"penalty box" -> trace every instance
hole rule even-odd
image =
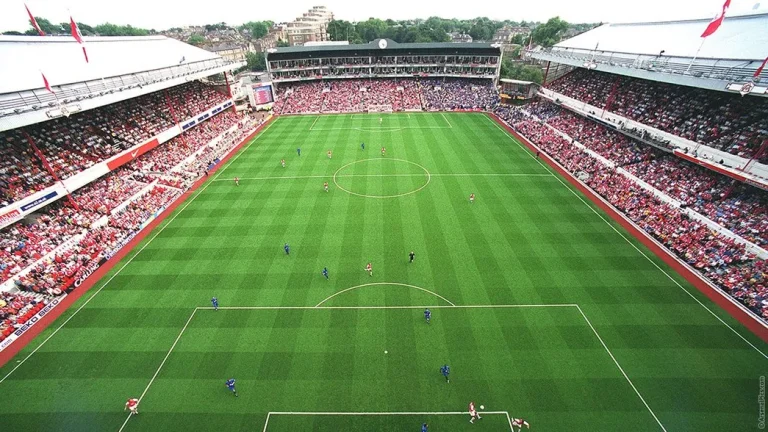
[[[629,423],[648,427],[654,415],[577,305],[491,305],[483,306],[431,306],[432,318],[428,325],[423,319],[423,306],[223,307],[216,311],[207,307],[196,308],[147,388],[142,403],[142,412],[185,412],[185,399],[211,401],[203,409],[215,414],[242,412],[244,405],[249,415],[261,415],[266,421],[253,426],[256,431],[333,430],[335,424],[380,430],[383,424],[404,425],[419,421],[454,425],[451,431],[470,423],[465,411],[470,400],[486,408],[488,416],[484,423],[510,427],[506,415],[529,418],[534,412],[556,409],[565,404],[579,411],[621,411]],[[236,377],[239,396],[236,411],[223,382]],[[451,383],[446,383],[438,369],[444,364],[451,365]],[[168,398],[191,380],[195,385],[186,387],[183,398]]]

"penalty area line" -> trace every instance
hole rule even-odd
[[[468,411],[433,412],[425,411],[416,411],[414,412],[268,412],[262,432],[267,432],[269,423],[271,417],[280,415],[285,416],[374,416],[435,416],[446,415],[450,416],[463,415],[471,415]],[[508,411],[479,411],[483,415],[501,415],[505,416],[511,431],[514,432],[510,415]]]
[[[593,325],[583,311],[580,306],[576,305],[577,309],[597,338],[600,343],[609,355],[621,373],[640,399],[643,404],[647,409],[661,429],[662,431],[666,432],[665,428],[639,391],[623,369]]]
[[[192,312],[185,324],[176,338],[173,344],[169,350],[146,387],[143,392],[138,399],[140,403],[143,398],[149,390],[151,386],[159,374],[164,365],[180,340],[185,331],[195,315],[198,309],[199,308],[195,308]],[[118,432],[122,432],[125,427],[133,415],[130,412],[122,425],[118,431]]]

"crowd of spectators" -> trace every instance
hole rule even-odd
[[[287,83],[280,85],[274,109],[277,114],[291,114],[333,112],[364,112],[373,106],[390,105],[393,111],[416,110],[472,110],[476,109],[489,110],[498,104],[498,93],[491,80],[465,79],[416,79],[380,78],[378,79],[351,79]]]
[[[747,158],[754,156],[764,140],[768,139],[768,99],[757,97],[743,97],[737,94],[702,89],[585,70],[579,68],[548,85],[551,90],[602,108],[608,103],[615,80],[620,79],[620,84],[609,107],[610,111],[675,135]],[[768,153],[760,157],[761,162],[768,163]]]
[[[44,157],[56,177],[61,180],[68,178],[122,151],[148,140],[159,133],[226,100],[226,96],[210,86],[194,81],[163,91],[157,92],[23,128],[0,132],[0,151],[4,155],[0,160],[0,208],[52,185],[55,179],[39,156]],[[38,154],[29,142],[37,146]]]
[[[604,131],[590,131],[583,123],[553,104],[534,104],[522,109],[498,108],[495,113],[551,156],[626,215],[648,233],[685,261],[763,318],[768,320],[768,267],[765,260],[759,259],[747,252],[744,245],[729,237],[720,234],[687,215],[684,207],[689,207],[758,245],[765,245],[768,238],[767,194],[750,186],[740,186],[733,191],[729,190],[730,181],[719,175],[659,151],[641,153],[642,157],[626,158],[636,153],[635,144],[619,139]],[[577,141],[656,188],[681,202],[681,207],[665,203],[631,179],[593,157],[573,143],[573,139],[561,136],[554,129],[581,137]],[[591,129],[607,129],[603,126],[593,123]],[[610,152],[600,150],[611,147]]]
[[[264,120],[238,115],[228,111],[219,114],[184,133],[184,147],[162,145],[131,162],[73,193],[70,199],[62,199],[35,214],[33,218],[14,224],[0,230],[0,283],[12,283],[16,289],[11,293],[0,290],[0,340],[5,338],[54,297],[64,292],[96,262],[115,251],[122,241],[137,231],[152,215],[175,199],[208,169]],[[203,150],[183,166],[189,171],[171,171],[172,165],[169,161],[181,161],[199,150]],[[214,146],[207,145],[218,136],[223,136]],[[127,202],[143,190],[143,194]],[[128,203],[113,213],[122,203]],[[161,172],[153,171],[162,168]]]
[[[428,79],[421,82],[424,99],[424,108],[428,110],[471,110],[475,109],[490,110],[498,104],[498,92],[490,80],[444,79]]]

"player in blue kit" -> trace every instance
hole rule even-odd
[[[329,279],[329,276],[327,267],[324,267],[322,271],[323,276],[327,279]]]
[[[430,322],[431,316],[431,312],[429,309],[425,309],[424,314],[425,319],[427,324],[431,323]]]
[[[301,148],[297,148],[297,155],[300,156],[301,154]]]
[[[211,302],[215,310],[218,310],[219,305],[218,303],[218,299],[215,297],[214,296],[211,300]]]
[[[361,149],[364,150],[365,150],[365,144],[363,141],[361,144]]]
[[[235,386],[235,379],[233,378],[228,380],[227,380],[225,384],[228,389],[234,393],[235,397],[239,397],[238,396]]]
[[[285,243],[284,248],[284,250],[287,256],[288,255],[290,254],[290,247],[288,243]]]
[[[428,432],[428,425],[427,423],[423,423],[421,428],[421,432]]]
[[[449,377],[450,372],[450,368],[447,364],[442,367],[441,367],[440,371],[445,378],[446,379],[446,383],[448,383],[450,382]]]

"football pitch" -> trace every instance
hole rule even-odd
[[[767,346],[672,270],[484,114],[406,114],[279,117],[232,157],[82,298],[0,370],[0,431],[420,431],[421,423],[430,423],[429,431],[511,431],[510,418],[525,418],[535,431],[737,431],[758,429],[768,363]],[[128,416],[122,408],[129,397],[141,397],[138,416]],[[469,424],[468,402],[483,405],[482,420]],[[223,383],[235,377],[239,398],[234,396]],[[444,363],[452,367],[449,384],[439,372]],[[214,311],[209,300],[216,296],[221,307]],[[431,322],[426,324],[423,311],[431,308]],[[373,275],[363,270],[370,261]]]

